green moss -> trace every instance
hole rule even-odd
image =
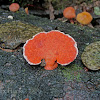
[[[62,73],[65,78],[65,81],[72,80],[80,81],[81,79],[81,75],[82,67],[81,67],[76,64],[69,64],[71,65],[64,66],[59,68],[59,69]]]
[[[31,38],[36,34],[40,32],[42,32],[45,30],[40,27],[37,27],[31,24],[20,22],[22,21],[13,21],[8,23],[2,24],[0,24],[0,44],[1,42],[0,46],[3,48],[7,48],[14,49],[22,43],[23,43],[27,42],[25,41]]]

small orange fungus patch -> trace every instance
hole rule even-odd
[[[25,13],[28,15],[29,14],[28,7],[25,8]]]
[[[73,7],[68,7],[64,9],[63,14],[64,17],[70,20],[71,23],[74,23],[72,19],[76,17],[75,10]]]
[[[89,24],[92,20],[93,19],[90,13],[86,12],[81,12],[83,13],[79,13],[76,18],[78,22],[84,25],[85,25]]]
[[[32,65],[36,65],[40,64],[42,59],[44,59],[46,63],[46,66],[43,67],[47,70],[52,70],[56,68],[57,68],[58,64],[58,63],[62,65],[66,65],[72,62],[76,57],[78,53],[77,45],[75,41],[72,37],[67,34],[64,34],[64,33],[57,30],[53,30],[49,32],[43,32],[39,33],[36,35],[31,39],[27,40],[23,47],[23,54],[24,58],[28,61],[28,63]]]
[[[13,3],[9,6],[9,10],[13,12],[14,12],[18,11],[20,7],[18,3]]]
[[[24,100],[29,100],[29,98],[25,98]]]

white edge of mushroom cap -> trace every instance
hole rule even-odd
[[[29,41],[34,39],[34,37],[42,33],[48,34],[49,32],[53,31],[57,31],[67,36],[73,40],[75,42],[74,47],[75,47],[77,52],[75,58],[74,58],[75,60],[78,54],[77,42],[73,39],[75,38],[72,38],[69,34],[65,34],[65,33],[58,30],[50,30],[52,31],[44,32],[45,31],[38,33],[31,38],[32,39],[27,40],[23,47],[23,55],[27,62],[31,65],[38,65],[42,62],[40,60],[40,63],[35,64],[30,62],[25,54],[25,47],[28,42]],[[56,62],[59,64],[63,65],[67,65],[71,63],[71,62],[63,64]],[[41,60],[42,60],[42,59],[41,58]]]

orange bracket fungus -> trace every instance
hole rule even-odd
[[[73,61],[76,57],[78,53],[77,43],[75,41],[70,35],[66,34],[64,34],[64,33],[57,30],[53,30],[49,32],[41,32],[34,36],[33,37],[32,39],[27,40],[23,47],[23,55],[24,57],[30,65],[37,65],[41,63],[41,59],[42,61],[44,58],[46,65],[43,67],[47,70],[52,70],[56,68],[57,68],[58,64],[65,65],[67,65]]]
[[[64,17],[70,20],[71,23],[74,24],[73,18],[75,18],[76,17],[75,10],[73,7],[68,7],[64,9],[63,14]]]
[[[82,24],[85,25],[89,24],[92,20],[93,19],[90,13],[86,12],[81,12],[83,13],[79,13],[76,18],[77,21]]]
[[[9,10],[13,12],[14,12],[18,11],[20,7],[18,3],[13,3],[9,6]]]

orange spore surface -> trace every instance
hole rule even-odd
[[[47,70],[51,70],[55,69],[58,65],[57,63],[66,65],[73,61],[76,57],[77,56],[77,52],[78,52],[76,47],[75,46],[76,42],[68,35],[66,35],[62,33],[59,31],[51,31],[47,33],[40,33],[37,35],[32,39],[28,40],[24,46],[24,55],[26,59],[29,63],[35,65],[33,64],[37,64],[41,63],[41,60],[44,59],[45,59],[46,65],[44,68]]]

